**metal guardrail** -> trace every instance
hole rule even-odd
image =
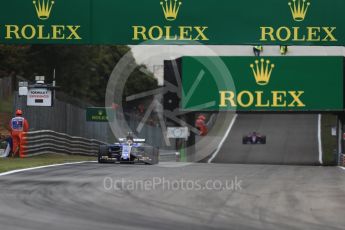
[[[88,139],[79,137],[74,137],[69,135],[48,130],[43,130],[41,131],[37,131],[25,133],[23,139],[23,146],[21,146],[26,157],[35,156],[44,154],[49,153],[59,153],[73,155],[79,155],[96,156],[98,153],[99,145],[108,143],[92,139]]]
[[[85,109],[68,103],[55,98],[53,107],[28,107],[27,104],[26,97],[20,97],[16,92],[14,99],[14,109],[21,108],[24,114],[30,125],[30,129],[34,131],[44,130],[48,129],[56,132],[63,133],[73,136],[82,137],[88,139],[94,139],[106,142],[111,142],[115,140],[107,122],[87,122],[86,119]]]

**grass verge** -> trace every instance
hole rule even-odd
[[[322,115],[322,139],[323,157],[323,161],[324,165],[330,166],[331,165],[337,165],[337,155],[335,154],[337,151],[337,138],[336,136],[332,136],[332,132],[331,132],[333,127],[337,127],[337,117],[334,115],[329,114],[326,114]]]
[[[14,170],[36,167],[55,164],[70,163],[74,162],[87,161],[95,161],[97,157],[80,156],[74,155],[52,154],[46,154],[44,155],[23,159],[17,158],[0,158],[0,173],[6,172]]]

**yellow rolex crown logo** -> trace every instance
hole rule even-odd
[[[171,21],[177,20],[175,19],[177,18],[182,2],[179,0],[164,0],[166,1],[161,1],[160,3],[162,7],[166,20]]]
[[[311,3],[308,1],[307,3],[307,0],[291,0],[293,1],[288,3],[288,4],[290,7],[293,17],[294,20],[299,22],[304,20],[306,16],[308,9]]]
[[[46,20],[49,19],[51,12],[53,6],[55,2],[54,0],[34,0],[33,3],[35,7],[37,14],[38,18],[42,20]]]
[[[275,65],[273,64],[268,60],[261,59],[260,61],[258,60],[255,61],[255,64],[251,64],[250,66],[252,70],[257,84],[263,86],[268,84],[269,83],[272,72],[275,67]]]

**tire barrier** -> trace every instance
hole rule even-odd
[[[79,137],[74,137],[69,135],[48,130],[44,130],[40,131],[37,131],[25,133],[23,136],[23,141],[20,147],[23,153],[24,157],[28,157],[40,155],[50,153],[54,153],[74,155],[97,156],[100,145],[107,143],[92,139],[88,139]]]

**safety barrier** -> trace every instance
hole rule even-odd
[[[44,130],[40,131],[37,131],[25,133],[23,135],[23,139],[21,147],[20,147],[25,157],[35,156],[50,153],[56,153],[74,155],[79,155],[96,156],[99,149],[99,145],[107,143],[92,139],[88,139],[79,137],[74,137],[69,135],[48,130]]]
[[[15,108],[21,108],[25,117],[28,121],[32,130],[51,130],[56,132],[63,133],[73,136],[81,137],[89,139],[94,139],[106,142],[114,140],[114,138],[110,130],[109,124],[106,122],[87,122],[85,118],[85,105],[78,101],[78,99],[70,98],[67,102],[66,95],[58,93],[57,95],[57,99],[54,99],[54,106],[49,108],[45,107],[28,107],[26,97],[21,97],[16,94],[14,100]],[[60,96],[63,98],[60,100]]]

